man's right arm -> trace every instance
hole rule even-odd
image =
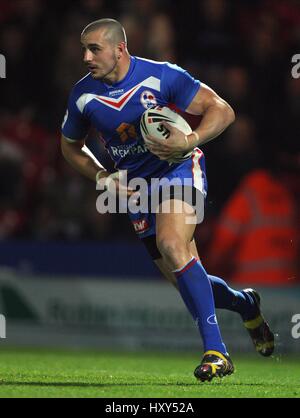
[[[109,176],[110,175],[91,152],[85,145],[85,139],[73,141],[69,139],[62,135],[61,138],[61,147],[62,153],[67,162],[77,171],[93,181],[96,181]]]
[[[105,185],[110,191],[111,183],[114,183],[113,192],[117,192],[118,194],[128,198],[136,192],[132,189],[127,187],[127,184],[123,185],[119,177],[119,172],[117,172],[110,174],[100,163],[88,148],[86,147],[84,139],[80,140],[71,140],[62,135],[61,138],[61,145],[62,153],[67,162],[77,171],[88,178],[98,183],[102,179],[110,179],[105,181]]]

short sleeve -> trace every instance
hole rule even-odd
[[[192,77],[187,71],[176,65],[166,63],[163,70],[162,77],[162,92],[167,101],[176,105],[180,109],[184,111],[188,108],[199,89],[201,85],[200,81]]]
[[[84,138],[87,134],[89,130],[90,126],[89,122],[87,121],[85,117],[80,111],[77,106],[76,101],[76,95],[73,90],[70,95],[67,109],[62,126],[62,134],[67,138],[73,140],[80,140]]]

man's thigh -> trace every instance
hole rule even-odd
[[[185,201],[174,198],[174,199],[165,201],[160,204],[158,212],[156,214],[156,231],[157,241],[164,240],[179,240],[188,244],[192,240],[196,226],[195,211],[191,205]]]

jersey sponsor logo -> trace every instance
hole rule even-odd
[[[129,124],[124,122],[115,130],[118,132],[120,139],[123,143],[127,141],[129,139],[137,139],[138,137],[135,126],[133,124]]]
[[[93,94],[84,94],[77,100],[76,104],[78,109],[82,113],[89,102],[95,100],[106,106],[107,106],[117,111],[121,111],[138,90],[142,87],[150,88],[160,92],[161,88],[161,83],[159,79],[152,76],[146,79],[129,90],[118,98],[112,98],[114,97],[109,98],[105,96],[100,96]]]
[[[132,221],[132,223],[134,227],[136,233],[140,234],[146,232],[150,227],[149,223],[148,223],[147,219],[143,218],[145,219],[138,220],[136,221]]]
[[[123,158],[129,155],[133,155],[142,154],[149,152],[146,147],[145,145],[139,144],[131,144],[131,145],[111,146],[110,147],[111,155],[114,157],[119,157]]]
[[[124,89],[120,89],[118,90],[110,91],[109,94],[110,97],[115,96],[122,94],[124,94]]]
[[[157,101],[155,95],[150,91],[147,90],[142,92],[140,100],[144,108],[147,109],[151,108],[157,105]]]

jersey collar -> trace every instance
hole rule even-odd
[[[126,83],[130,78],[134,70],[136,61],[135,57],[130,56],[130,64],[129,69],[127,73],[123,79],[113,84],[109,84],[103,83],[105,87],[109,90],[111,89],[115,89]]]

